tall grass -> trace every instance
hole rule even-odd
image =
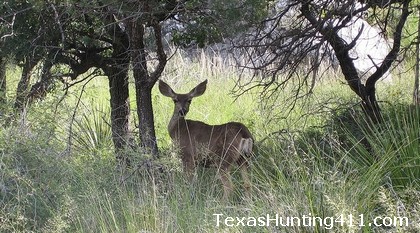
[[[30,108],[25,123],[0,128],[0,232],[272,232],[417,232],[420,228],[419,149],[420,125],[418,108],[409,108],[406,104],[383,106],[384,123],[373,126],[357,111],[357,107],[339,111],[330,111],[352,101],[352,93],[340,84],[331,80],[319,85],[312,96],[299,102],[292,111],[287,111],[288,103],[280,102],[291,94],[290,89],[279,93],[275,105],[259,105],[261,99],[257,93],[244,95],[236,99],[228,93],[234,85],[235,71],[220,57],[214,59],[201,55],[194,62],[177,53],[164,78],[179,92],[187,92],[201,80],[210,79],[207,93],[193,101],[188,117],[214,124],[230,121],[240,121],[247,124],[257,139],[257,150],[251,163],[252,195],[250,199],[244,198],[239,171],[232,174],[236,190],[228,202],[221,201],[222,189],[215,170],[200,168],[192,183],[187,182],[182,171],[180,159],[172,147],[166,129],[174,104],[154,90],[153,95],[158,142],[162,153],[160,159],[153,161],[128,148],[127,153],[136,158],[135,167],[122,171],[117,167],[110,146],[110,132],[106,105],[108,101],[106,86],[97,80],[87,85],[82,102],[74,113],[77,98],[68,98],[57,106],[53,97]],[[269,216],[292,217],[314,216],[326,220],[322,223],[287,226],[248,226],[236,221],[236,217],[245,217],[247,221],[255,217],[264,217]],[[380,226],[368,225],[377,217],[405,217],[410,222],[408,226]],[[69,124],[73,123],[72,149],[75,153],[63,153],[68,145]],[[399,84],[389,91],[390,95],[402,94]],[[225,217],[233,217],[234,226],[224,223]],[[101,95],[92,104],[91,95]],[[331,226],[327,219],[337,219]],[[217,215],[223,220],[217,226]],[[132,105],[133,117],[136,109]],[[388,96],[390,101],[396,96]]]

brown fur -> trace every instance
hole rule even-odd
[[[184,169],[190,178],[196,166],[213,167],[217,167],[222,184],[224,188],[224,200],[228,197],[233,188],[230,178],[230,168],[235,164],[239,166],[244,183],[245,191],[249,194],[251,184],[248,175],[249,160],[252,152],[253,142],[253,138],[246,126],[238,122],[231,122],[220,125],[209,125],[199,121],[188,120],[184,118],[188,111],[192,98],[202,95],[206,88],[207,80],[201,83],[187,94],[177,94],[165,83],[160,80],[159,87],[162,94],[172,98],[175,104],[175,109],[168,127],[169,134],[174,142],[180,147]]]

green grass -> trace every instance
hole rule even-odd
[[[256,91],[236,98],[229,93],[234,86],[235,71],[229,63],[217,56],[213,59],[203,55],[191,62],[178,53],[168,65],[164,78],[179,92],[187,92],[202,80],[209,79],[208,89],[204,95],[193,100],[188,117],[215,125],[233,120],[247,124],[257,139],[258,149],[251,165],[252,195],[250,199],[244,198],[239,171],[233,174],[236,190],[228,202],[221,201],[222,188],[214,170],[199,168],[193,183],[188,183],[183,174],[179,157],[173,150],[167,131],[167,125],[173,109],[173,102],[159,94],[157,88],[153,92],[157,137],[162,154],[160,160],[152,161],[135,150],[127,149],[136,166],[123,172],[116,166],[110,138],[107,83],[105,78],[94,78],[83,91],[80,86],[70,90],[67,97],[62,100],[63,93],[58,89],[44,101],[35,103],[29,110],[25,121],[18,121],[11,126],[2,126],[0,133],[0,232],[388,232],[417,232],[420,228],[420,168],[420,133],[419,108],[409,107],[410,80],[397,79],[392,86],[380,85],[378,93],[382,102],[385,122],[377,127],[372,127],[356,107],[349,108],[356,98],[344,84],[334,80],[325,80],[317,85],[313,95],[299,101],[293,110],[288,109],[291,90],[284,90],[267,106]],[[222,222],[217,227],[216,214],[223,217],[246,217],[252,225],[252,217],[276,216],[291,217],[315,216],[324,219],[323,225],[309,226],[228,226]],[[367,225],[376,217],[389,218],[407,218],[410,225],[400,227]],[[132,113],[131,129],[135,132],[135,114],[134,91],[130,90]],[[327,221],[334,217],[337,221],[332,225]],[[13,86],[7,96],[13,98]]]

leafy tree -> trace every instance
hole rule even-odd
[[[128,38],[122,33],[118,33],[120,29],[112,17],[112,13],[105,14],[102,8],[94,11],[94,7],[88,8],[82,1],[68,2],[58,4],[41,1],[18,1],[7,2],[2,9],[5,15],[14,18],[13,33],[2,45],[2,52],[13,56],[23,67],[22,76],[18,84],[15,107],[18,111],[22,111],[26,104],[32,100],[46,95],[53,87],[57,79],[67,85],[73,80],[93,67],[101,68],[104,73],[109,79],[111,99],[111,123],[115,148],[120,151],[127,142],[129,109],[128,100],[128,73],[129,59],[124,56],[128,47]],[[42,67],[40,80],[28,90],[32,70],[39,63]],[[63,69],[55,69],[59,72],[52,74],[52,68],[57,65],[64,65],[69,68],[62,72]],[[97,19],[102,19],[99,25]]]
[[[219,0],[210,0],[206,1],[194,0],[186,2],[185,9],[186,13],[178,14],[174,20],[180,27],[175,31],[173,31],[173,40],[175,44],[187,47],[191,47],[195,46],[202,47],[216,43],[224,43],[225,40],[234,38],[240,35],[267,16],[267,1],[255,0],[233,0],[229,1]]]
[[[26,103],[35,98],[45,96],[59,79],[65,86],[72,86],[78,77],[92,68],[97,68],[108,78],[109,82],[111,113],[111,124],[114,145],[117,151],[117,158],[123,163],[129,164],[129,160],[121,152],[129,140],[129,113],[130,115],[128,80],[129,67],[132,67],[135,81],[137,111],[139,122],[139,138],[143,149],[157,156],[157,147],[154,126],[151,93],[152,88],[163,71],[166,64],[167,57],[163,45],[162,22],[175,17],[175,15],[185,12],[185,6],[188,1],[169,0],[149,1],[142,0],[117,2],[113,1],[91,1],[76,0],[57,3],[38,1],[11,1],[2,8],[2,14],[8,16],[16,18],[14,26],[14,35],[4,41],[1,48],[12,48],[16,44],[22,44],[23,51],[12,49],[8,52],[22,62],[24,68],[17,92],[18,96],[23,96],[16,99],[16,109],[22,109]],[[29,93],[25,94],[29,87],[29,79],[31,75],[31,71],[38,63],[42,66],[40,80],[31,87]],[[149,47],[145,40],[152,40],[154,45]],[[68,68],[53,69],[54,66],[63,66]],[[156,61],[156,66],[152,67],[151,60]]]
[[[16,0],[12,1],[3,2],[0,9],[1,13],[1,47],[0,56],[7,58],[13,58],[17,64],[23,68],[21,79],[18,84],[15,104],[15,108],[21,111],[27,102],[31,73],[36,65],[46,56],[48,45],[57,41],[56,25],[50,23],[54,16],[54,12],[49,7],[44,11],[41,6],[37,1],[27,1]]]

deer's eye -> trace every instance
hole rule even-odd
[[[192,100],[190,99],[186,101],[188,102],[186,103],[191,104]]]
[[[180,102],[176,99],[173,99],[174,104],[175,103],[176,103]]]

